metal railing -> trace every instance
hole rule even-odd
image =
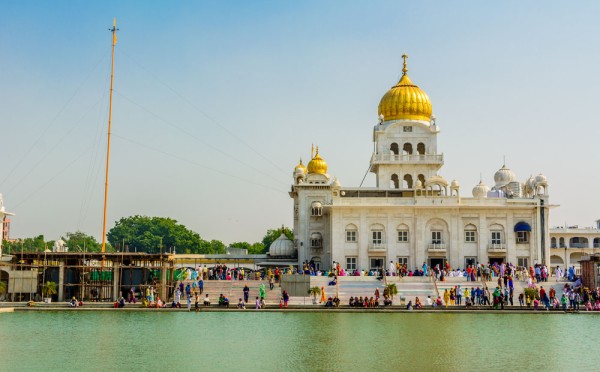
[[[488,251],[495,252],[501,252],[506,251],[506,244],[504,243],[490,243],[488,246]]]
[[[371,251],[383,251],[387,249],[387,247],[386,243],[372,243],[368,244],[368,250]]]
[[[447,248],[447,244],[443,243],[439,243],[435,242],[437,243],[432,243],[428,244],[428,250],[433,251],[445,251]]]
[[[389,154],[373,154],[371,161],[374,162],[382,162],[405,163],[444,163],[443,154],[395,154],[391,153]]]
[[[588,248],[589,246],[589,244],[587,243],[569,243],[569,247],[572,248]]]

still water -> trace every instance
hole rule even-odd
[[[507,369],[530,370],[599,370],[600,316],[552,314],[497,314],[357,313],[258,313],[254,311],[197,313],[177,312],[116,312],[63,311],[59,312],[20,312],[0,314],[0,370],[138,370],[142,368],[158,370],[229,370],[302,371],[327,370],[331,371],[368,370],[502,370]]]

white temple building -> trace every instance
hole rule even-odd
[[[406,263],[409,269],[421,267],[425,261],[429,265],[444,264],[448,261],[453,268],[463,268],[469,264],[493,262],[511,262],[519,266],[529,266],[536,263],[550,264],[548,219],[549,215],[548,182],[545,176],[539,175],[520,182],[512,171],[504,164],[495,174],[491,190],[482,180],[464,195],[460,185],[456,180],[449,181],[440,174],[445,156],[438,150],[437,141],[440,129],[432,112],[432,106],[428,95],[412,82],[407,74],[406,56],[404,56],[403,77],[381,99],[378,110],[379,122],[373,129],[374,152],[371,156],[370,171],[376,175],[376,187],[343,187],[337,179],[328,174],[328,168],[318,149],[306,167],[301,162],[294,168],[292,188],[290,194],[294,201],[294,247],[297,251],[298,263],[313,261],[320,269],[330,269],[335,262],[340,262],[346,270],[382,268],[390,261]]]

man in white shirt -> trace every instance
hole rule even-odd
[[[394,261],[390,261],[389,265],[389,269],[388,269],[391,276],[396,276],[396,265],[392,262]]]

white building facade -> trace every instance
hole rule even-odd
[[[548,227],[548,182],[544,176],[530,177],[526,182],[518,182],[513,172],[505,166],[496,172],[491,190],[482,182],[475,186],[469,196],[461,196],[461,188],[456,180],[449,182],[439,174],[445,159],[436,146],[439,132],[428,95],[409,80],[405,59],[402,79],[386,93],[379,104],[379,122],[373,129],[374,152],[371,156],[371,171],[376,176],[376,188],[342,187],[340,182],[327,173],[327,164],[317,150],[306,167],[300,162],[294,170],[294,180],[290,194],[294,201],[294,233],[299,265],[312,261],[320,269],[330,269],[337,261],[348,270],[363,270],[386,267],[389,261],[406,263],[409,269],[420,268],[426,262],[429,266],[448,263],[454,268],[462,268],[470,264],[493,262],[511,262],[520,266],[529,266],[536,263],[550,263],[549,255],[550,239]]]
[[[550,263],[553,269],[559,266],[563,268],[574,266],[578,275],[580,267],[579,262],[583,257],[600,253],[600,220],[596,220],[594,226],[586,227],[572,226],[552,227],[550,230]]]

